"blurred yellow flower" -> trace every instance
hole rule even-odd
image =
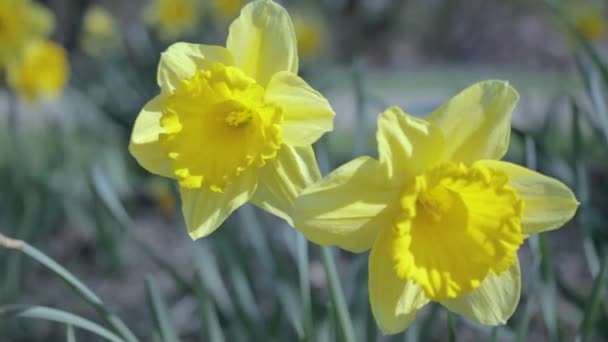
[[[9,64],[8,69],[8,84],[18,93],[28,101],[33,101],[39,98],[48,98],[56,96],[61,93],[67,81],[69,69],[66,53],[63,47],[50,41],[38,41],[27,46],[22,57],[19,61]]]
[[[142,166],[153,173],[178,180],[186,224],[192,238],[199,238],[210,234],[236,209],[248,201],[290,222],[293,201],[302,188],[321,178],[311,145],[324,133],[332,129],[334,113],[327,100],[298,76],[298,58],[294,29],[288,14],[282,7],[269,0],[258,0],[247,5],[230,27],[226,47],[180,43],[173,44],[161,56],[157,79],[161,89],[159,95],[146,104],[136,120],[131,137],[130,151]]]
[[[601,10],[594,9],[587,7],[579,7],[573,10],[573,15],[574,25],[584,37],[590,41],[597,40],[603,36],[606,30],[606,20],[603,15]]]
[[[198,25],[201,17],[201,0],[153,0],[145,10],[145,20],[149,26],[157,30],[161,38],[165,40],[170,41],[175,39],[182,35],[194,32]]]
[[[20,55],[30,42],[46,37],[54,30],[54,17],[50,11],[44,7],[30,0],[0,0],[0,67],[11,61],[20,57]]]
[[[98,56],[103,53],[115,49],[118,42],[118,33],[116,30],[116,24],[111,14],[105,9],[99,6],[91,6],[86,12],[83,19],[83,29],[81,41],[81,44],[84,51],[93,56]]]
[[[166,217],[170,218],[174,216],[176,208],[176,201],[170,184],[165,179],[159,178],[151,178],[147,184],[147,188],[150,194],[155,201],[155,204],[159,207],[161,211]]]
[[[238,14],[240,9],[247,0],[213,0],[212,4],[212,8],[215,14],[219,19],[226,20],[230,20]]]
[[[383,333],[395,333],[405,330],[414,318],[417,310],[430,301],[436,301],[453,311],[479,323],[493,325],[505,323],[517,306],[521,287],[519,263],[516,252],[525,238],[532,234],[557,228],[574,216],[578,203],[570,189],[558,181],[517,165],[500,161],[508,147],[512,112],[519,98],[517,92],[504,81],[485,81],[469,87],[434,112],[425,120],[408,115],[396,107],[389,108],[379,117],[377,135],[379,159],[360,157],[342,166],[320,181],[304,190],[296,200],[293,220],[297,229],[314,242],[325,245],[336,245],[353,252],[361,252],[371,248],[369,259],[369,292],[372,312]]]
[[[311,18],[310,16],[304,16],[300,15],[294,17],[293,21],[297,39],[298,47],[298,51],[303,60],[309,60],[314,59],[319,53],[323,45],[324,29],[318,19]]]

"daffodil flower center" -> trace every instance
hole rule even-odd
[[[414,179],[403,191],[401,199],[402,210],[394,230],[394,248],[392,252],[395,269],[399,277],[413,280],[422,287],[428,297],[434,300],[443,300],[460,296],[477,288],[489,273],[501,274],[513,263],[516,251],[522,243],[521,220],[523,209],[523,202],[508,184],[508,177],[504,172],[480,166],[466,166],[462,164],[445,163],[428,170]]]
[[[182,187],[191,188],[199,188],[206,186],[213,191],[220,192],[234,179],[250,169],[263,166],[267,160],[274,158],[282,142],[281,127],[283,108],[274,103],[265,102],[265,89],[237,68],[214,63],[209,69],[197,71],[190,79],[184,80],[166,100],[161,119],[161,126],[165,131],[160,140],[168,155],[173,161],[174,172]]]
[[[239,128],[245,127],[253,120],[254,116],[258,116],[259,114],[255,112],[255,110],[236,100],[231,99],[220,103],[216,109],[219,112],[226,113],[225,117],[223,118],[220,117],[219,120],[224,120],[226,124],[232,127]]]

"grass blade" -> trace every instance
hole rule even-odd
[[[366,104],[366,95],[364,87],[363,72],[364,65],[362,59],[356,59],[352,66],[352,78],[354,94],[356,103],[355,102],[356,114],[356,122],[353,146],[353,155],[356,157],[366,154],[367,148],[367,139],[368,137],[367,122],[365,114]]]
[[[497,327],[493,327],[491,331],[490,340],[490,342],[497,342],[499,337],[500,329]]]
[[[133,342],[138,341],[136,337],[124,323],[122,320],[108,310],[100,299],[85,285],[74,276],[70,272],[55,261],[34,247],[21,240],[16,240],[8,238],[0,233],[0,247],[6,248],[10,250],[20,251],[38,262],[65,281],[69,286],[79,294],[81,298],[91,305],[112,328],[117,333],[123,337],[126,341]]]
[[[553,269],[553,262],[548,243],[544,235],[541,234],[529,237],[529,241],[533,251],[541,263],[541,277],[542,291],[540,291],[540,298],[543,317],[549,336],[549,341],[560,341],[560,336],[556,304],[556,292],[555,275]],[[524,138],[525,144],[525,152],[526,166],[532,170],[536,170],[538,161],[536,145],[534,139],[530,136],[526,134]]]
[[[592,332],[594,323],[605,291],[606,283],[606,275],[608,268],[608,254],[602,259],[600,272],[595,280],[592,292],[586,306],[582,322],[578,334],[577,341],[584,342],[589,338]]]
[[[335,309],[339,327],[340,327],[345,342],[354,342],[355,340],[353,327],[348,308],[342,288],[339,276],[337,272],[332,247],[321,246],[321,257],[327,276],[328,283],[330,290],[332,302]]]
[[[152,277],[146,277],[146,293],[148,302],[152,312],[157,330],[163,342],[176,342],[180,340],[170,320],[167,308]]]
[[[200,279],[206,290],[214,300],[221,312],[227,316],[232,316],[234,313],[234,305],[232,297],[229,294],[219,269],[219,267],[214,254],[210,249],[208,241],[202,241],[200,245],[194,245],[195,265],[200,275]]]
[[[203,340],[207,340],[213,342],[223,342],[225,340],[219,320],[215,304],[209,297],[201,274],[197,269],[195,277],[196,287],[195,285],[201,322],[201,332],[207,332],[207,338],[200,337]]]
[[[455,342],[457,341],[454,315],[449,311],[447,311],[447,315],[448,335],[448,341],[451,342]]]
[[[89,331],[110,341],[115,342],[123,342],[124,340],[118,336],[101,326],[93,322],[73,314],[64,311],[46,307],[39,306],[19,305],[8,305],[0,307],[0,316],[9,316],[21,318],[30,318],[56,322],[80,328]]]
[[[68,324],[66,327],[66,341],[69,342],[76,342],[75,332],[72,324]]]
[[[603,59],[597,50],[576,27],[568,18],[566,14],[555,4],[548,0],[544,0],[547,5],[553,12],[559,21],[563,23],[565,27],[587,54],[599,70],[606,84],[608,85],[608,67]]]
[[[303,324],[303,320],[301,316],[302,311],[299,305],[297,297],[294,293],[295,291],[292,290],[289,285],[284,282],[279,282],[277,286],[277,292],[279,300],[287,319],[296,332],[299,340],[304,340],[305,337],[312,341],[313,339],[305,335]]]
[[[308,341],[314,341],[311,297],[310,286],[310,280],[308,256],[308,242],[304,236],[300,233],[296,231],[297,268],[298,266],[299,281],[300,293],[302,306],[301,313],[304,329],[304,339]]]

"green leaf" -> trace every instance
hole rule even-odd
[[[127,341],[131,342],[138,341],[136,337],[124,323],[122,320],[108,310],[102,301],[92,291],[65,268],[39,250],[23,241],[19,240],[15,240],[7,238],[0,234],[0,247],[3,247],[21,252],[35,260],[65,281],[78,295],[95,309],[100,315],[112,328],[115,332],[119,334]]]
[[[585,342],[589,338],[592,332],[594,323],[596,319],[597,313],[603,299],[606,285],[606,274],[608,271],[608,254],[602,259],[600,272],[597,276],[594,283],[593,289],[586,306],[582,322],[578,331],[578,341]]]
[[[327,275],[327,279],[330,290],[331,298],[334,307],[335,307],[338,324],[345,342],[354,342],[355,340],[353,327],[349,311],[342,288],[341,282],[337,272],[332,247],[321,246],[321,258]]]
[[[68,324],[66,327],[66,341],[69,342],[76,342],[75,332],[72,324]]]
[[[298,269],[301,303],[302,303],[301,310],[301,316],[304,328],[304,339],[308,341],[314,341],[313,326],[312,308],[310,284],[308,246],[308,242],[304,236],[299,232],[295,232],[297,264]]]
[[[153,315],[156,328],[163,342],[176,342],[180,340],[170,320],[167,308],[152,277],[146,277],[146,291],[148,303]]]
[[[206,338],[201,337],[201,339],[213,342],[223,342],[225,339],[219,321],[215,304],[209,297],[201,274],[199,270],[196,270],[195,275],[195,285],[201,322],[201,331],[204,335],[206,331]]]
[[[279,282],[277,285],[277,293],[281,306],[286,317],[288,321],[295,330],[299,340],[303,340],[305,336],[303,325],[303,321],[302,317],[301,306],[296,295],[294,290],[290,288],[288,284],[284,282]]]
[[[19,305],[8,305],[0,307],[0,316],[9,316],[23,318],[41,319],[43,320],[57,322],[76,327],[89,331],[110,341],[115,342],[123,342],[123,339],[99,325],[93,322],[76,315],[64,311],[46,307],[39,306]]]
[[[447,311],[447,315],[448,335],[448,341],[451,342],[455,342],[457,341],[457,337],[455,324],[455,320],[452,313],[449,311]]]

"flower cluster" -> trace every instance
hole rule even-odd
[[[149,171],[178,181],[186,224],[192,239],[213,233],[232,212],[247,201],[282,218],[316,244],[339,246],[353,252],[371,251],[369,258],[369,292],[372,311],[383,333],[402,332],[414,318],[417,310],[432,300],[472,320],[491,325],[506,323],[518,303],[521,284],[517,251],[527,236],[560,227],[575,214],[578,203],[571,191],[560,182],[520,166],[501,161],[509,144],[511,114],[520,96],[506,81],[486,81],[472,85],[422,120],[392,106],[379,116],[377,136],[379,158],[359,157],[321,178],[311,145],[332,128],[334,112],[326,99],[299,77],[296,32],[286,11],[271,0],[258,0],[246,5],[230,27],[226,47],[180,43],[173,44],[162,54],[158,70],[159,94],[145,105],[134,124],[129,149],[138,162]]]
[[[0,0],[0,70],[6,69],[7,83],[24,98],[29,101],[33,101],[41,97],[52,97],[61,92],[67,80],[68,68],[66,53],[63,47],[46,39],[54,29],[55,21],[52,13],[45,8],[30,0]]]

